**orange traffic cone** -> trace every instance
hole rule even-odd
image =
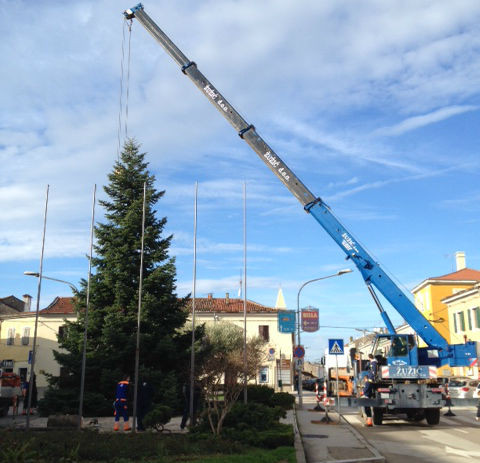
[[[119,424],[120,423],[116,422],[115,421],[113,429],[114,431],[118,431],[119,429]]]
[[[373,426],[373,424],[372,417],[367,417],[366,422],[366,426],[369,427]]]

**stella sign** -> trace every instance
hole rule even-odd
[[[319,309],[309,308],[307,309],[302,309],[301,316],[302,330],[306,332],[313,332],[319,330]]]

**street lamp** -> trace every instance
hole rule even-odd
[[[297,345],[301,345],[300,336],[301,321],[300,316],[300,306],[299,302],[300,298],[300,294],[303,288],[310,283],[342,275],[354,271],[348,268],[340,270],[334,274],[329,275],[322,277],[313,279],[306,282],[302,284],[298,291],[297,298]],[[303,399],[302,374],[302,368],[300,367],[298,371],[298,387],[299,407],[302,408],[303,406]]]
[[[48,277],[42,274],[42,279],[46,279],[59,282],[66,284],[71,288],[74,293],[78,293],[78,290],[75,285],[67,281],[50,277]],[[32,276],[38,278],[39,278],[40,274],[38,272],[26,271],[25,270],[24,275],[28,276]]]

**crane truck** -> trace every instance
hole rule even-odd
[[[438,424],[440,417],[440,410],[442,406],[441,392],[436,381],[436,368],[446,364],[453,366],[468,366],[480,353],[479,343],[449,344],[417,309],[409,298],[357,240],[340,222],[325,202],[310,191],[259,134],[254,125],[248,123],[221,93],[200,71],[195,62],[189,60],[165,33],[149,16],[141,3],[123,12],[126,20],[136,19],[156,40],[206,98],[233,127],[241,139],[245,141],[273,173],[297,199],[303,207],[325,230],[358,269],[388,330],[388,334],[382,335],[376,340],[404,346],[401,350],[391,350],[380,370],[373,397],[359,399],[359,405],[372,407],[374,424],[382,424],[383,415],[403,413],[418,419],[426,418],[429,424]],[[427,347],[421,348],[416,344],[414,335],[397,334],[388,314],[384,309],[376,291],[380,292],[391,305],[424,341]]]

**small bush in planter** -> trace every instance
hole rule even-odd
[[[152,428],[162,433],[165,424],[166,424],[171,420],[173,412],[172,408],[164,405],[157,405],[144,417],[143,422],[144,426]]]
[[[269,402],[274,393],[274,389],[270,387],[262,385],[247,385],[247,396],[248,402],[254,402],[266,405],[269,405]],[[243,392],[239,399],[239,400],[243,400]]]
[[[273,394],[273,395],[270,400],[270,405],[273,406],[277,406],[281,407],[285,410],[288,410],[293,408],[293,404],[295,403],[295,396],[286,392],[280,392]]]

